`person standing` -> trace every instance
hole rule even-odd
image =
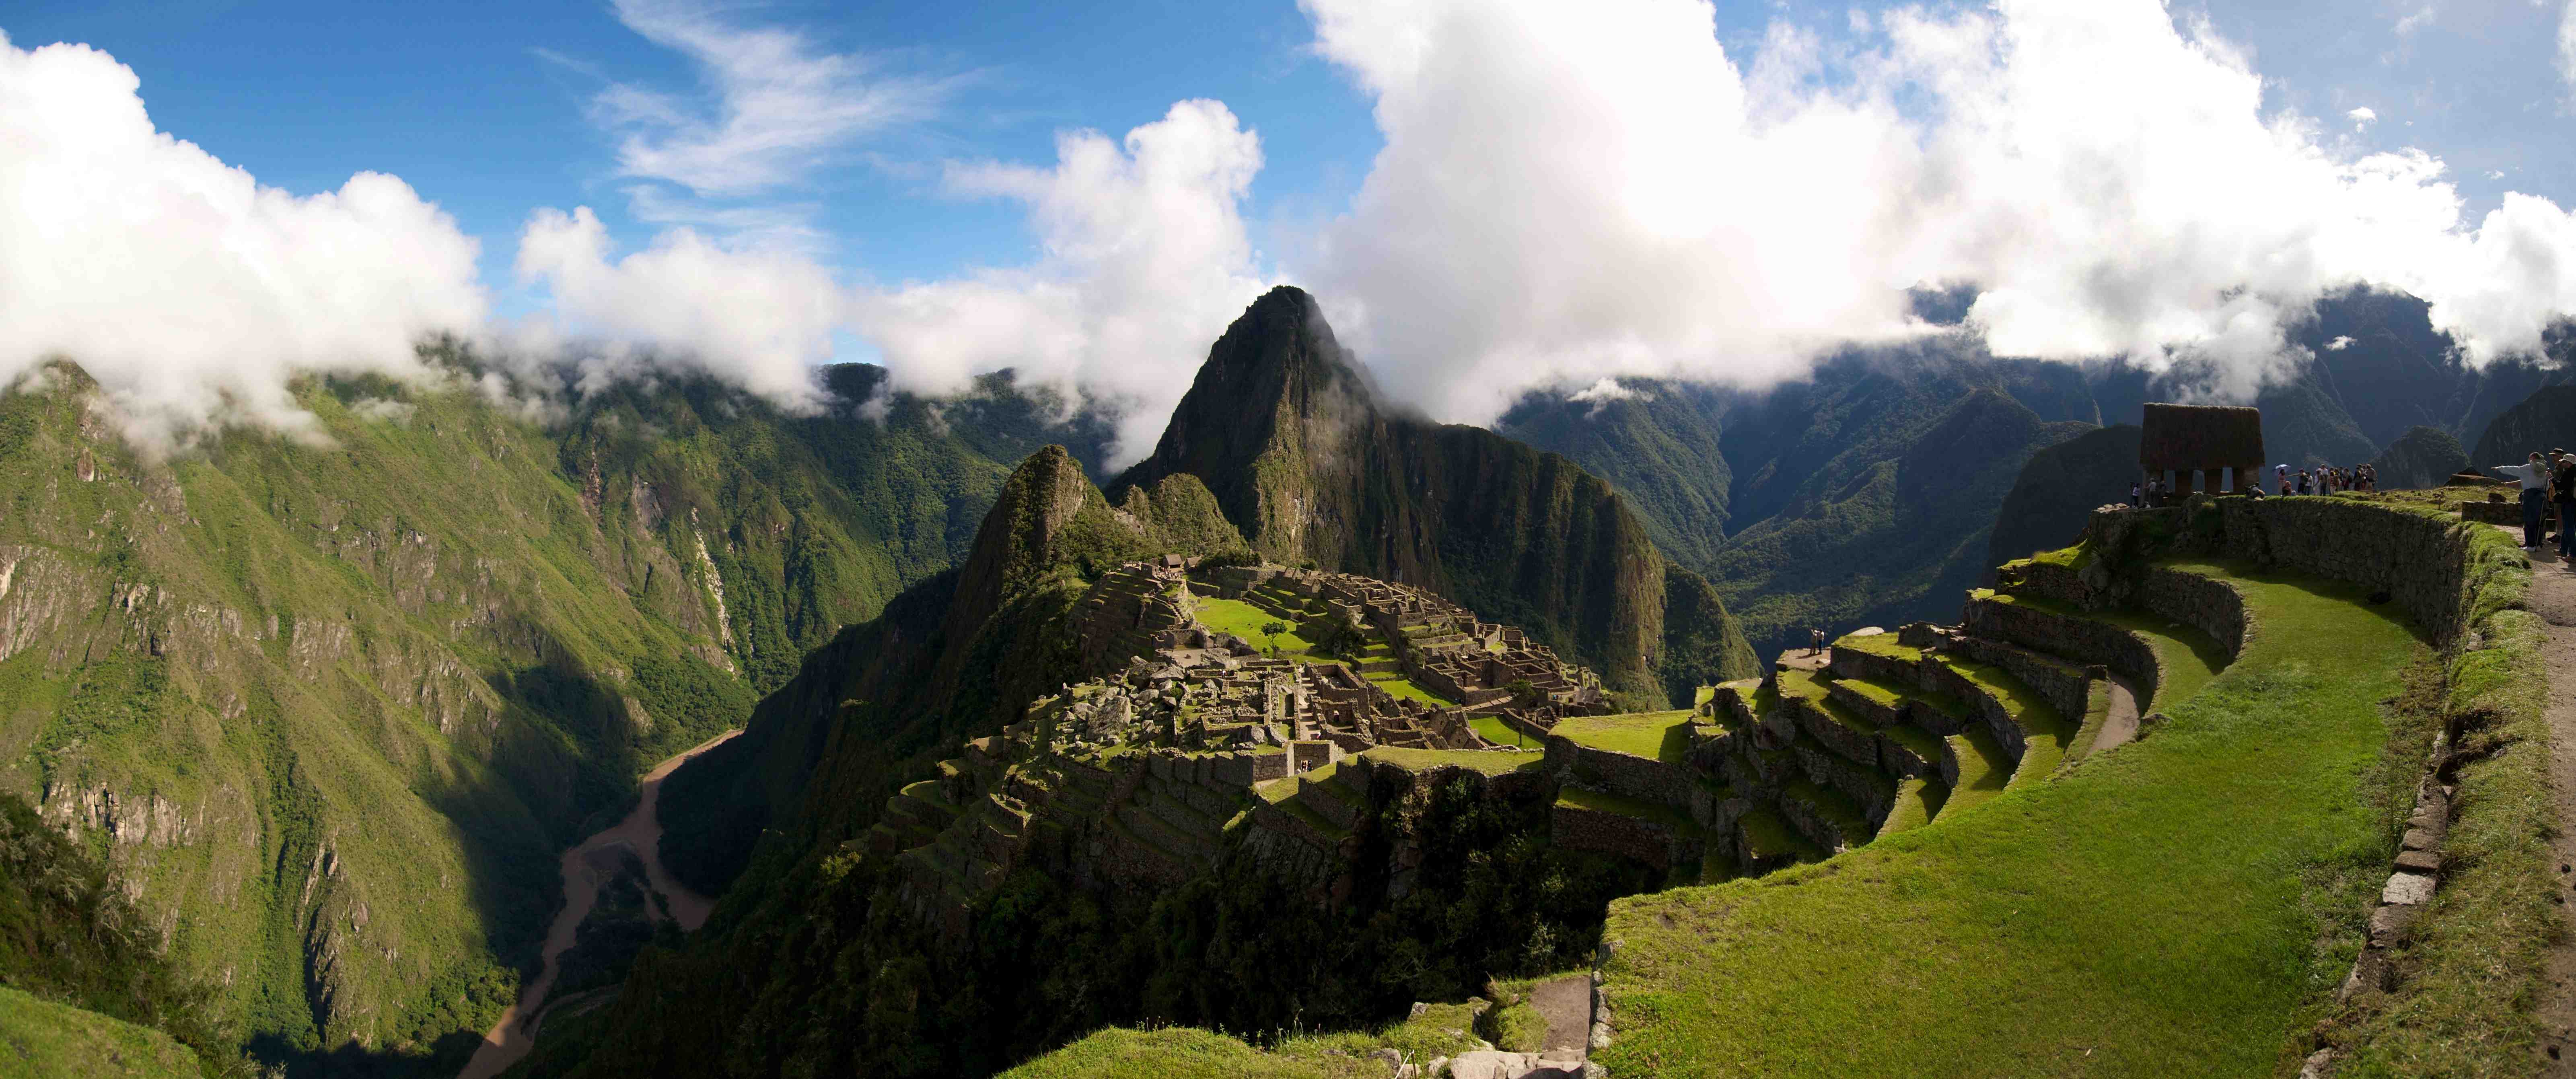
[[[2576,525],[2576,456],[2555,449],[2556,467],[2553,476],[2559,525],[2558,548],[2562,560],[2576,560],[2576,535],[2571,535],[2570,528]]]
[[[2304,496],[2310,494],[2312,490],[2313,477],[2308,469],[2302,468],[2297,473],[2295,479],[2295,488],[2296,494]]]
[[[2520,483],[2524,535],[2523,550],[2539,550],[2542,542],[2544,498],[2551,476],[2540,452],[2534,450],[2523,465],[2489,466],[2491,470],[2516,478]]]
[[[1810,654],[1821,654],[1825,647],[1825,632],[1819,628],[1810,630],[1811,640]]]
[[[2276,476],[2278,480],[2278,494],[2285,496],[2293,495],[2293,488],[2287,464],[2276,465]]]
[[[2134,509],[2143,507],[2142,487],[2139,482],[2133,481],[2131,490],[2128,497],[2128,505]]]

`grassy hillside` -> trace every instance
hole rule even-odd
[[[14,794],[0,793],[0,1076],[248,1076],[253,1071],[212,1009],[212,992],[176,971],[161,953],[162,936],[131,903],[103,862],[44,825],[26,802]]]
[[[523,384],[509,409],[463,381],[443,391],[366,381],[300,384],[296,400],[320,421],[310,439],[235,429],[164,459],[129,449],[75,368],[58,367],[46,386],[0,397],[0,787],[34,799],[48,820],[117,864],[183,970],[225,988],[216,1006],[264,1058],[351,1073],[445,1070],[512,994],[557,898],[554,852],[608,817],[649,763],[746,718],[758,693],[787,679],[803,651],[954,559],[1004,473],[961,429],[900,400],[884,424],[842,413],[792,418],[706,383],[546,400]],[[1006,449],[1018,435],[999,421],[989,444]]]
[[[2415,770],[2434,733],[2430,712],[2384,712],[2429,650],[2407,625],[2364,602],[2360,590],[2230,567],[2186,566],[2236,585],[2257,627],[2237,661],[2189,699],[2157,699],[2151,707],[2172,717],[2148,738],[2056,781],[2008,790],[1967,817],[1943,817],[1827,863],[1758,879],[1618,901],[1605,933],[1617,942],[1606,973],[1619,1042],[1598,1058],[1616,1075],[1840,1075],[1899,1058],[1924,1074],[1983,1074],[2010,1060],[2015,1074],[2147,1075],[2260,1073],[2277,1069],[2290,1034],[2313,1021],[2351,958],[2411,801]],[[1849,1024],[1853,1015],[1871,1016],[1863,1038]]]

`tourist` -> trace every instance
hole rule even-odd
[[[2278,479],[2278,494],[2285,496],[2294,494],[2289,473],[2289,466],[2285,464],[2276,465],[2276,475]]]
[[[2142,489],[2140,483],[2133,481],[2131,490],[2128,499],[2129,506],[2134,509],[2142,507],[2143,503]]]
[[[2490,470],[2514,477],[2520,482],[2524,535],[2523,550],[2539,550],[2542,543],[2544,498],[2551,477],[2539,451],[2533,451],[2524,465],[2490,466]]]
[[[2313,480],[2311,473],[2308,469],[2302,468],[2297,472],[2295,482],[2295,490],[2297,495],[2307,495],[2311,493]]]
[[[2576,454],[2569,454],[2563,450],[2553,450],[2556,462],[2553,478],[2559,526],[2558,533],[2558,551],[2563,560],[2576,559],[2576,536],[2571,536],[2570,525],[2576,525]]]
[[[1821,654],[1824,650],[1826,637],[1824,631],[1820,629],[1810,629],[1811,645],[1810,654]]]
[[[2147,481],[2144,492],[2144,505],[2148,507],[2154,507],[2161,504],[2161,495],[2162,481],[2160,475],[2151,475]]]

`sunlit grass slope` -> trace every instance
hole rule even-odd
[[[1896,1066],[1913,1075],[2254,1075],[2273,1070],[2294,1027],[2310,1019],[2358,949],[2360,922],[2386,863],[2425,731],[2392,733],[2381,708],[2427,648],[2409,628],[2340,585],[2193,565],[2237,585],[2258,629],[2243,656],[2186,699],[2169,693],[2171,723],[2054,781],[2003,790],[1974,815],[1941,817],[1825,863],[1755,879],[1616,901],[1605,935],[1617,945],[1606,972],[1618,1043],[1597,1057],[1614,1073],[1673,1076],[1881,1074]],[[2187,690],[2190,676],[2177,671],[2167,687]]]

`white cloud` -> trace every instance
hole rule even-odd
[[[989,163],[951,167],[946,184],[957,195],[1006,197],[1026,204],[1044,254],[1028,267],[983,270],[963,278],[859,292],[856,329],[881,349],[897,387],[935,393],[960,391],[975,373],[1014,367],[1023,380],[1073,386],[1122,408],[1114,465],[1146,454],[1216,336],[1267,286],[1240,216],[1242,201],[1262,162],[1259,139],[1218,102],[1197,100],[1176,103],[1163,118],[1131,130],[1120,143],[1091,130],[1060,134],[1053,169]]]
[[[2005,0],[1990,11],[1888,13],[1875,40],[1832,45],[1778,26],[1748,67],[1718,45],[1708,4],[1686,0],[1571,6],[1535,0],[1303,0],[1322,52],[1372,95],[1385,145],[1354,202],[1296,267],[1390,388],[1449,419],[1491,418],[1520,387],[1641,373],[1758,385],[1798,374],[1825,347],[1928,332],[1909,317],[1908,286],[1969,281],[1982,288],[1968,321],[1998,354],[2070,359],[2122,356],[2155,368],[2191,361],[2219,395],[2244,395],[2300,356],[2282,332],[2325,291],[2366,283],[2415,291],[2474,359],[2533,348],[2552,313],[2576,310],[2576,246],[2567,214],[2545,200],[2516,196],[2472,229],[2441,163],[2415,151],[2347,157],[2330,150],[2313,119],[2263,112],[2263,82],[2241,50],[2150,0],[2071,4]]]
[[[2438,14],[2436,5],[2427,3],[2409,14],[2400,18],[2393,26],[2393,33],[2401,39],[2410,37],[2420,30],[2434,21]]]
[[[649,248],[613,260],[606,230],[587,206],[568,215],[552,208],[536,211],[522,235],[515,267],[522,280],[547,286],[560,325],[540,325],[531,332],[603,339],[605,344],[580,346],[585,391],[607,379],[641,376],[666,363],[693,366],[794,409],[819,401],[812,367],[832,357],[832,335],[846,315],[847,294],[824,268],[792,251],[718,246],[685,227],[662,233]],[[522,349],[550,352],[547,337],[520,337]]]
[[[678,183],[705,197],[739,196],[800,181],[859,137],[929,116],[947,95],[948,82],[885,72],[880,62],[855,54],[826,52],[805,34],[775,27],[749,28],[729,24],[708,6],[688,0],[616,0],[614,7],[622,23],[652,41],[697,60],[718,100],[711,111],[672,94],[628,83],[611,83],[593,102],[598,119],[624,135],[619,148],[620,169],[627,175]]]
[[[314,436],[318,429],[285,388],[296,372],[377,372],[410,379],[425,373],[412,348],[425,333],[474,327],[485,317],[485,298],[476,281],[477,244],[397,177],[361,171],[335,192],[301,197],[259,184],[246,172],[156,130],[144,108],[136,74],[106,54],[77,44],[20,50],[0,36],[0,208],[0,385],[12,384],[52,356],[76,360],[97,380],[136,442],[160,449],[189,439],[208,422],[245,421]]]
[[[2576,91],[2576,0],[2571,0],[2562,15],[2557,37],[2557,67],[2562,78],[2568,85],[2571,91]]]
[[[2324,347],[2329,351],[2341,351],[2353,344],[2355,339],[2347,335],[2340,335],[2328,342]]]
[[[2357,107],[2346,112],[2346,117],[2354,122],[2354,130],[2359,131],[2364,129],[2379,118],[2373,109],[2366,107]]]

